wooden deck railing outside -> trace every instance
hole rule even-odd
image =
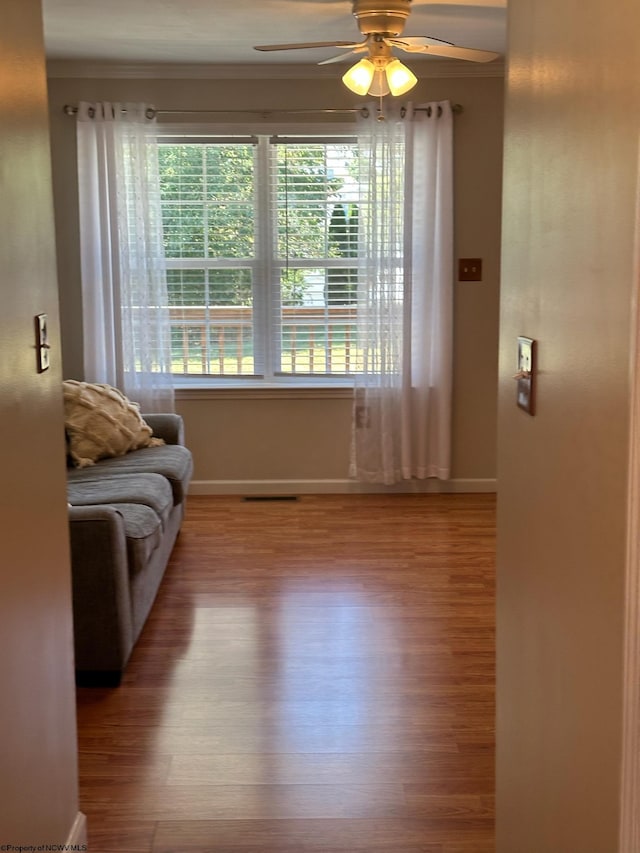
[[[190,307],[171,307],[170,314],[172,333],[172,352],[173,372],[179,374],[247,375],[254,374],[252,312],[251,307],[231,306],[206,307],[194,306]],[[336,374],[352,373],[361,369],[356,337],[356,306],[351,305],[329,307],[287,306],[282,307],[280,351],[280,371],[287,373]]]

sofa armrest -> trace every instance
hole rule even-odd
[[[184,424],[182,416],[176,413],[150,413],[141,415],[146,423],[152,428],[154,436],[163,439],[167,444],[180,445],[185,445]]]
[[[88,506],[68,506],[72,572],[75,655],[77,671],[115,673],[121,672],[127,661],[133,645],[133,635],[126,544],[123,518],[112,505],[92,505]]]

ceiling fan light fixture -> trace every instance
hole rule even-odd
[[[383,97],[390,93],[390,90],[385,72],[385,68],[377,67],[371,84],[367,93],[375,97]]]
[[[404,94],[414,87],[418,83],[417,78],[410,69],[396,58],[389,62],[385,68],[386,79],[390,93],[394,96],[399,96]]]
[[[346,87],[355,93],[361,96],[368,94],[375,97],[382,97],[388,95],[399,96],[404,94],[416,85],[417,77],[398,58],[378,57],[362,59],[354,65],[343,75],[342,80]]]
[[[365,95],[370,92],[370,87],[374,79],[376,68],[371,60],[364,58],[354,65],[343,75],[342,80],[346,87],[358,95]]]

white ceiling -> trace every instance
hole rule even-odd
[[[264,65],[278,63],[313,64],[340,53],[340,48],[267,52],[254,51],[253,45],[260,44],[361,39],[351,8],[351,0],[195,0],[43,0],[46,51],[49,60],[73,60],[123,64],[144,63]],[[451,0],[441,3],[413,0],[411,13],[404,31],[405,36],[432,36],[466,47],[505,52],[507,0]],[[411,62],[437,62],[442,60],[412,54]]]

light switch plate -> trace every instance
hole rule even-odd
[[[50,365],[47,320],[47,314],[38,314],[35,318],[36,352],[37,360],[36,362],[38,373],[42,373],[48,369]]]
[[[537,341],[520,335],[517,340],[517,372],[514,376],[517,380],[517,406],[531,415],[535,415],[535,389],[536,367]]]

